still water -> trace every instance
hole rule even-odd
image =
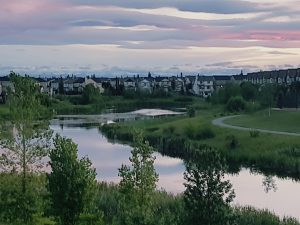
[[[283,179],[275,177],[265,177],[264,175],[251,173],[248,169],[242,169],[239,174],[233,175],[227,175],[226,178],[230,180],[236,193],[235,204],[244,206],[249,205],[262,209],[266,208],[281,216],[292,216],[300,220],[300,183],[292,181],[291,179]],[[51,127],[54,131],[62,135],[73,139],[74,142],[78,144],[79,154],[80,157],[87,155],[91,160],[97,172],[97,179],[100,181],[113,182],[115,183],[119,181],[118,170],[122,164],[129,164],[129,159],[131,147],[127,145],[109,142],[101,133],[96,126],[87,126],[86,122],[90,123],[91,120],[86,121],[83,127],[84,119],[80,118],[80,124],[78,119],[68,119],[67,121],[53,120]],[[184,191],[184,182],[183,175],[185,168],[184,163],[180,159],[163,156],[159,153],[155,153],[156,158],[155,163],[156,170],[159,175],[158,189],[163,189],[169,192],[176,194],[180,193]]]

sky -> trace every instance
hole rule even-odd
[[[243,69],[244,73],[255,71],[294,68],[300,67],[300,0],[153,0],[0,0],[0,75],[6,75],[12,70],[21,74],[25,73],[35,75],[68,74],[93,74],[104,76],[143,74],[150,72],[155,75],[196,74],[214,75],[221,74],[239,74]]]

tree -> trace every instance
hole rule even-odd
[[[244,100],[241,96],[234,96],[236,97],[231,97],[228,101],[226,105],[226,109],[231,112],[237,112],[245,110],[246,104]]]
[[[244,82],[240,85],[241,89],[241,94],[244,99],[248,101],[250,100],[254,100],[256,96],[257,92],[257,88],[250,82]]]
[[[186,162],[186,171],[184,175],[186,189],[184,193],[184,199],[186,207],[188,224],[222,225],[231,224],[232,212],[230,205],[235,195],[231,185],[229,181],[224,180],[224,174],[226,169],[225,162],[217,151],[209,148],[205,148],[197,152],[192,161]]]
[[[225,104],[227,103],[230,98],[236,96],[240,96],[241,94],[241,87],[238,85],[233,83],[229,83],[225,85],[223,89],[222,87],[218,92],[217,95],[218,93],[219,102]]]
[[[64,92],[64,84],[63,79],[64,78],[60,77],[58,86],[58,90],[59,94],[64,94],[65,90]]]
[[[85,201],[88,193],[89,188],[93,185],[96,175],[95,169],[91,169],[91,162],[86,156],[78,161],[77,154],[77,145],[72,140],[61,137],[57,135],[54,140],[54,149],[51,150],[50,155],[50,163],[52,171],[48,177],[49,185],[49,189],[52,201],[52,209],[58,223],[62,225],[75,225],[78,221],[80,213],[82,212],[87,202]]]
[[[1,125],[1,137],[0,146],[4,149],[0,158],[0,169],[8,172],[21,173],[20,198],[20,205],[23,205],[20,210],[20,215],[22,215],[24,222],[28,222],[32,217],[32,211],[27,211],[25,205],[34,204],[33,202],[29,203],[28,188],[29,181],[28,176],[33,172],[38,172],[43,166],[42,160],[47,154],[50,146],[52,133],[49,129],[48,124],[43,120],[43,115],[45,110],[40,103],[40,97],[38,89],[31,79],[27,77],[22,77],[11,72],[10,77],[13,84],[13,90],[9,90],[8,101],[10,112],[10,121],[6,122]]]
[[[298,108],[298,104],[299,100],[298,99],[300,92],[300,81],[296,81],[291,84],[291,88],[295,95],[295,106],[297,110]]]
[[[259,99],[262,106],[268,106],[269,112],[269,116],[271,116],[271,109],[274,103],[275,96],[276,92],[276,85],[272,84],[266,84],[262,86],[260,92],[260,97]]]
[[[92,84],[89,84],[85,86],[83,90],[82,96],[82,100],[84,104],[88,104],[97,102],[101,97],[100,92],[101,91]]]
[[[135,132],[134,137],[134,147],[131,153],[132,155],[129,159],[131,163],[132,167],[122,165],[119,171],[119,176],[122,178],[119,185],[121,193],[124,195],[124,224],[149,224],[149,220],[150,220],[153,213],[151,209],[152,199],[153,192],[155,191],[156,183],[158,180],[158,175],[155,171],[154,167],[154,163],[155,157],[152,155],[154,150],[146,140],[145,142],[143,136],[140,132]]]

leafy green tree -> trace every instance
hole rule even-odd
[[[246,104],[244,100],[241,96],[234,96],[236,97],[231,97],[228,101],[226,105],[226,109],[231,112],[237,112],[245,110]]]
[[[15,206],[20,208],[19,215],[22,215],[24,223],[30,221],[32,218],[33,210],[27,210],[27,205],[32,205],[34,204],[32,196],[29,196],[30,190],[28,190],[29,178],[32,172],[37,172],[44,166],[42,159],[47,155],[51,142],[52,133],[49,129],[49,125],[42,120],[45,110],[40,103],[40,97],[38,89],[32,80],[27,77],[22,77],[11,72],[10,77],[13,84],[13,89],[9,91],[8,101],[10,112],[10,121],[7,121],[1,125],[1,137],[0,144],[3,149],[2,154],[0,157],[0,168],[5,171],[9,172],[18,173],[21,175],[21,183],[19,191],[19,204]]]
[[[217,96],[218,94],[219,103],[226,104],[230,98],[236,96],[240,96],[241,94],[241,87],[238,85],[233,83],[229,83],[224,86],[224,87],[219,90],[218,91]]]
[[[58,93],[62,95],[63,94],[65,93],[64,88],[64,84],[63,79],[64,78],[60,77],[58,85]]]
[[[84,104],[88,104],[97,102],[101,97],[100,90],[93,85],[91,84],[89,84],[84,87],[82,95],[82,100]]]
[[[58,223],[62,225],[74,225],[78,222],[80,214],[83,212],[84,208],[87,203],[86,198],[91,186],[94,184],[96,175],[95,169],[91,168],[92,163],[86,156],[78,161],[77,154],[77,145],[72,140],[61,137],[57,135],[54,140],[54,149],[50,153],[50,163],[52,171],[48,177],[49,185],[49,189],[52,201],[52,209]]]
[[[259,99],[262,106],[267,106],[269,110],[269,116],[271,116],[271,109],[274,103],[274,101],[276,93],[276,89],[277,89],[275,84],[266,84],[262,86],[260,92],[260,97]]]
[[[186,171],[184,174],[186,189],[184,193],[184,199],[186,206],[187,218],[188,224],[220,225],[232,224],[232,210],[230,205],[235,195],[230,182],[224,179],[224,175],[226,168],[225,163],[218,152],[208,147],[197,152],[192,161],[186,162]]]
[[[300,81],[296,81],[291,84],[291,89],[294,93],[295,97],[295,105],[296,109],[298,109],[298,105],[299,101],[298,98],[299,100],[300,88]]]
[[[244,99],[248,101],[250,100],[254,100],[256,97],[257,91],[258,91],[256,87],[250,82],[244,82],[240,85],[241,89],[241,94]]]
[[[134,137],[134,147],[131,153],[132,155],[129,159],[131,163],[131,167],[124,165],[123,164],[119,170],[119,175],[121,178],[120,185],[119,183],[121,193],[124,195],[124,211],[123,224],[150,224],[153,216],[153,211],[151,207],[152,203],[152,197],[155,190],[156,184],[158,180],[158,175],[155,171],[154,167],[154,163],[155,157],[152,155],[154,151],[147,141],[144,141],[143,135],[139,132],[135,132]]]

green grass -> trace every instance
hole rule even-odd
[[[271,112],[271,116],[269,118],[268,111],[260,111],[253,114],[248,115],[244,115],[239,117],[232,118],[225,121],[225,123],[238,126],[245,127],[263,129],[271,130],[276,131],[280,131],[300,133],[300,111],[273,111]]]

